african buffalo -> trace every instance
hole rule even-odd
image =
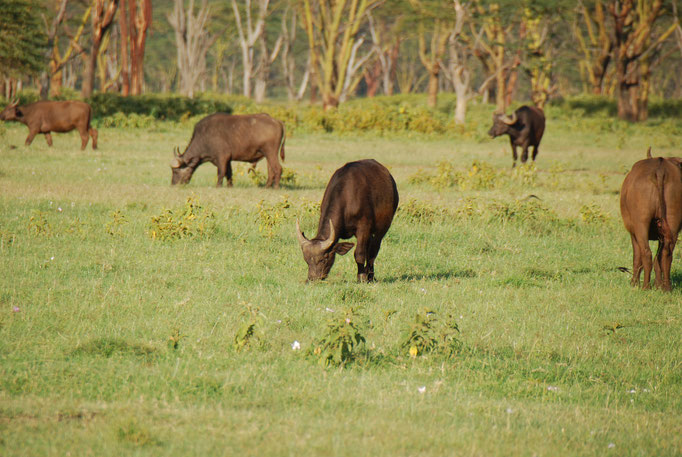
[[[11,103],[0,113],[0,120],[21,122],[29,128],[29,134],[24,144],[30,145],[37,133],[43,133],[49,146],[53,144],[50,132],[68,132],[74,129],[78,129],[82,141],[81,150],[85,149],[90,135],[92,139],[92,148],[96,150],[98,133],[91,125],[92,110],[89,104],[79,101],[41,101],[25,105],[18,106],[18,100]]]
[[[545,116],[541,109],[524,105],[516,110],[510,117],[503,114],[493,114],[493,125],[488,133],[493,138],[505,134],[509,134],[513,155],[513,167],[516,166],[517,154],[516,147],[520,145],[523,149],[521,159],[522,163],[526,163],[528,156],[528,150],[529,146],[533,146],[532,160],[535,161],[538,152],[538,148],[544,132],[545,126]]]
[[[655,272],[655,285],[666,291],[671,290],[670,273],[673,253],[679,232],[682,226],[682,158],[674,157],[664,157],[651,158],[650,152],[648,158],[635,163],[625,179],[621,188],[620,208],[625,228],[630,232],[633,249],[633,267],[631,284],[635,286],[639,285],[640,272],[644,268],[644,281],[642,287],[647,290],[650,286],[650,277],[652,266],[652,255],[649,245],[649,240],[659,240],[658,249],[653,265]]]
[[[347,163],[333,174],[326,188],[321,204],[317,235],[310,240],[305,237],[297,219],[296,226],[298,239],[304,258],[308,265],[308,281],[326,278],[335,260],[335,254],[344,255],[353,247],[353,243],[338,241],[356,236],[357,244],[354,255],[358,268],[358,282],[374,281],[374,264],[383,238],[390,226],[398,204],[399,199],[396,183],[386,167],[371,159]]]
[[[277,157],[278,151],[283,161],[285,157],[285,131],[283,123],[264,113],[248,115],[232,115],[224,113],[215,113],[204,118],[196,124],[191,140],[184,153],[180,155],[176,149],[171,163],[172,173],[171,185],[188,183],[197,167],[204,162],[212,162],[217,168],[217,187],[221,187],[223,180],[226,176],[228,186],[232,187],[232,160],[252,163],[254,167],[259,160],[265,156],[268,168],[268,176],[266,187],[278,188],[282,172],[282,168]]]

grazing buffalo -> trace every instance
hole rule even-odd
[[[180,155],[176,149],[171,163],[172,173],[171,185],[188,183],[197,167],[204,162],[212,162],[217,168],[217,187],[221,187],[223,178],[227,178],[227,185],[232,187],[232,173],[231,160],[253,163],[254,168],[259,159],[266,158],[268,169],[268,176],[266,187],[278,188],[282,172],[282,168],[277,157],[278,151],[283,161],[285,157],[284,145],[285,141],[285,131],[283,123],[264,113],[249,115],[232,115],[224,113],[216,113],[206,117],[196,124],[191,140],[184,153]]]
[[[82,141],[81,150],[85,149],[90,135],[92,139],[92,148],[96,150],[98,133],[91,125],[92,110],[89,104],[79,101],[41,101],[25,105],[18,106],[18,99],[6,107],[0,114],[0,120],[21,122],[29,128],[29,134],[24,144],[30,145],[37,133],[43,133],[49,146],[53,144],[50,132],[68,132],[74,129],[78,129]]]
[[[304,258],[308,265],[308,281],[326,278],[335,260],[335,254],[344,255],[353,247],[353,243],[338,241],[356,236],[357,244],[354,255],[358,268],[357,278],[359,282],[374,281],[374,262],[380,248],[382,239],[390,227],[399,199],[396,183],[386,167],[371,159],[347,163],[333,174],[326,188],[321,204],[317,235],[310,240],[305,237],[297,219],[296,226],[298,239]]]
[[[526,163],[528,156],[528,150],[529,146],[533,146],[532,160],[535,161],[538,152],[538,148],[544,132],[545,126],[545,117],[543,111],[537,107],[522,106],[515,111],[510,117],[503,114],[493,114],[493,125],[488,133],[493,138],[505,134],[509,134],[513,155],[513,167],[516,166],[517,154],[516,147],[521,145],[522,149],[521,163]]]
[[[633,274],[631,282],[633,286],[639,285],[640,272],[644,268],[644,281],[641,288],[648,289],[650,285],[650,277],[652,266],[652,255],[649,245],[649,240],[659,240],[658,249],[653,265],[655,272],[655,285],[666,291],[671,290],[670,273],[674,249],[682,223],[682,158],[674,157],[665,158],[661,157],[653,158],[648,154],[649,158],[636,162],[626,177],[621,188],[620,208],[625,228],[630,232],[633,249]]]

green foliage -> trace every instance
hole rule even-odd
[[[486,190],[493,189],[500,186],[507,179],[504,171],[498,171],[491,165],[483,161],[474,160],[469,170],[463,171],[458,171],[453,163],[446,161],[442,161],[438,162],[436,170],[434,174],[430,174],[421,169],[409,177],[408,181],[413,184],[428,183],[436,189],[440,190],[451,187],[457,186],[462,190]]]
[[[250,305],[246,305],[246,310],[242,315],[247,319],[239,328],[233,339],[233,347],[236,351],[240,351],[248,346],[252,343],[253,339],[257,332],[258,328],[262,328],[264,323],[264,319],[258,308],[255,308]]]
[[[124,127],[133,126],[146,127],[145,123],[149,123],[151,118],[177,121],[190,116],[211,114],[217,112],[232,113],[232,104],[224,98],[214,98],[204,94],[194,98],[165,94],[149,94],[124,97],[119,94],[106,92],[108,93],[96,93],[86,101],[93,107],[93,116],[100,118],[105,118],[105,122],[112,124],[106,126],[119,126]],[[132,114],[140,116],[135,119]]]
[[[154,125],[156,118],[147,114],[139,114],[135,113],[125,114],[121,112],[117,112],[112,115],[103,117],[99,119],[99,127],[122,128],[148,128]]]
[[[512,222],[520,222],[528,224],[534,227],[547,226],[558,221],[559,219],[555,212],[545,206],[537,198],[531,197],[520,200],[515,200],[511,202],[494,202],[488,205],[488,209],[490,220],[503,223]]]
[[[405,219],[410,223],[430,224],[444,220],[448,215],[447,209],[430,203],[422,202],[412,198],[398,207],[397,216],[399,218]]]
[[[147,427],[139,423],[136,418],[132,418],[118,426],[117,435],[119,440],[140,447],[160,444],[160,442],[151,432]]]
[[[0,75],[11,77],[17,77],[25,75],[34,75],[45,67],[43,53],[47,45],[47,39],[40,17],[45,11],[36,0],[3,0],[0,9]]]
[[[284,167],[280,179],[280,184],[282,187],[293,188],[297,187],[298,180],[298,176],[296,172],[292,169]],[[249,168],[247,171],[249,177],[254,184],[259,187],[264,187],[267,182],[267,175],[259,171],[255,168]]]
[[[261,200],[257,205],[258,212],[257,217],[258,227],[259,233],[268,238],[272,238],[274,235],[276,227],[282,222],[288,219],[289,215],[289,210],[292,206],[290,201],[288,200],[288,196],[285,195],[281,197],[281,201],[271,204]]]
[[[215,228],[215,216],[213,212],[203,207],[195,197],[188,197],[184,207],[176,210],[164,209],[161,214],[151,217],[148,234],[153,240],[168,241],[190,238],[208,238]]]
[[[176,328],[169,337],[168,342],[169,347],[174,350],[177,350],[179,346],[180,341],[185,338],[186,338],[186,335],[182,335],[180,332],[179,328]]]
[[[428,309],[424,309],[416,314],[414,322],[411,324],[403,343],[401,347],[405,350],[409,356],[415,357],[429,353],[435,353],[449,357],[457,353],[462,347],[461,341],[456,337],[459,332],[459,327],[452,316],[448,316],[446,320],[442,321],[436,317],[436,313]]]
[[[350,308],[345,314],[345,317],[340,319],[329,319],[321,337],[313,344],[313,354],[318,357],[319,363],[324,366],[345,366],[353,361],[357,356],[361,347],[365,342],[365,338],[356,324],[357,316],[354,309]]]
[[[127,217],[119,210],[115,210],[111,215],[112,219],[106,224],[105,228],[107,233],[112,236],[119,237],[123,236],[123,226],[129,223],[128,222]]]
[[[606,223],[609,219],[608,214],[604,213],[602,209],[596,204],[593,203],[588,205],[582,205],[579,211],[581,220],[587,224],[601,224]]]
[[[31,235],[37,236],[50,237],[53,231],[51,226],[47,219],[47,213],[38,210],[34,210],[28,221],[28,230]]]

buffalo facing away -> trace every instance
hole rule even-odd
[[[308,280],[312,281],[326,278],[334,262],[336,254],[344,255],[353,247],[353,243],[338,241],[356,236],[357,244],[354,255],[358,269],[357,278],[359,282],[374,281],[374,262],[378,254],[382,240],[389,228],[397,208],[399,199],[396,183],[386,167],[371,159],[347,163],[333,174],[326,188],[321,205],[317,234],[313,239],[307,239],[301,230],[298,219],[296,225],[298,239],[304,258],[308,265]]]
[[[0,120],[21,122],[29,128],[29,134],[24,144],[30,145],[34,138],[39,133],[44,134],[48,145],[53,146],[51,132],[68,132],[75,129],[79,131],[82,141],[81,150],[85,149],[90,135],[92,139],[92,148],[96,150],[98,133],[91,125],[92,110],[89,104],[79,101],[41,101],[19,106],[18,100],[9,104],[0,114]]]
[[[522,147],[521,163],[525,163],[528,158],[528,147],[533,146],[532,160],[535,161],[538,151],[539,145],[543,135],[545,127],[545,116],[541,109],[524,105],[516,110],[510,117],[503,114],[493,114],[493,125],[488,133],[493,138],[505,134],[509,135],[513,156],[513,167],[516,166],[517,156],[516,146]]]
[[[217,168],[217,188],[222,186],[223,178],[227,178],[227,185],[232,187],[232,172],[231,161],[240,161],[252,163],[254,167],[258,161],[265,157],[268,169],[268,176],[266,187],[278,188],[282,172],[282,168],[277,157],[278,151],[283,161],[285,157],[284,145],[285,141],[285,131],[283,123],[264,113],[249,115],[232,115],[224,113],[216,113],[206,117],[196,124],[191,140],[184,153],[180,155],[176,149],[171,163],[172,173],[171,185],[188,183],[197,167],[205,162],[212,162]]]
[[[650,276],[652,268],[652,254],[649,245],[649,240],[659,240],[658,249],[653,264],[655,272],[655,285],[666,291],[671,291],[670,273],[674,249],[682,223],[682,158],[672,157],[665,158],[661,157],[653,158],[648,154],[648,158],[635,163],[623,182],[620,195],[620,208],[624,224],[631,236],[633,251],[633,268],[631,285],[638,286],[641,272],[644,268],[644,281],[641,288],[648,289],[650,285]]]

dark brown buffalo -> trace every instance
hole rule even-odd
[[[217,187],[221,187],[223,178],[227,178],[227,185],[232,187],[232,172],[231,161],[240,161],[252,163],[254,167],[258,161],[265,157],[268,168],[268,176],[266,187],[278,188],[282,172],[282,168],[277,157],[278,151],[283,161],[285,157],[285,131],[283,123],[264,113],[248,115],[232,115],[224,113],[216,113],[206,117],[196,124],[190,143],[182,155],[174,151],[175,156],[171,163],[172,173],[171,185],[188,183],[197,167],[205,162],[212,162],[217,168]]]
[[[649,245],[649,240],[659,240],[658,249],[653,265],[655,272],[655,285],[666,291],[671,290],[670,273],[674,250],[678,235],[682,225],[682,158],[674,157],[664,157],[653,158],[648,154],[649,158],[636,162],[624,180],[621,190],[620,208],[625,228],[630,232],[633,249],[633,274],[631,282],[633,286],[638,286],[641,272],[644,268],[644,281],[641,288],[648,289],[650,285],[650,276],[652,268],[652,255]]]
[[[96,150],[98,133],[91,125],[92,110],[89,104],[79,101],[41,101],[25,105],[18,106],[17,100],[6,107],[0,114],[0,120],[21,122],[29,128],[29,134],[24,144],[30,145],[37,133],[43,133],[49,146],[53,144],[50,132],[68,132],[75,129],[79,131],[82,141],[81,150],[85,149],[90,135],[92,139],[92,148]]]
[[[503,114],[493,114],[493,125],[488,133],[493,138],[505,134],[509,134],[513,157],[513,167],[516,166],[517,156],[516,146],[522,147],[521,163],[526,163],[528,156],[528,147],[533,146],[532,160],[535,161],[538,151],[539,145],[543,135],[545,127],[545,117],[543,111],[537,107],[522,106],[515,111],[510,117]]]
[[[335,260],[335,254],[344,255],[353,247],[353,243],[338,241],[356,236],[357,244],[354,255],[358,268],[357,278],[359,282],[374,281],[374,262],[380,248],[382,240],[390,226],[398,204],[399,199],[396,183],[386,167],[371,159],[347,163],[333,174],[326,188],[321,205],[321,212],[316,236],[309,240],[304,236],[297,219],[296,226],[298,239],[304,258],[308,265],[308,281],[326,278]]]

